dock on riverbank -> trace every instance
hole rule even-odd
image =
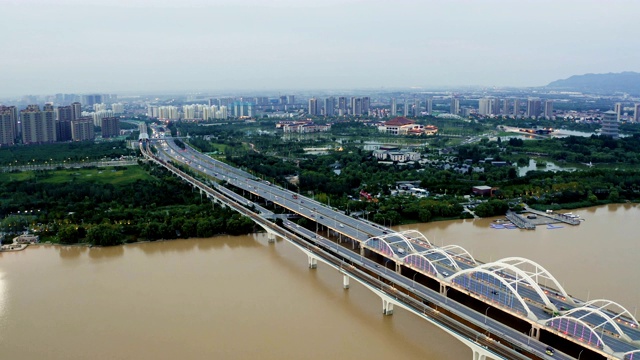
[[[506,218],[519,228],[524,229],[531,230],[535,230],[536,226],[523,216],[509,210],[506,214]]]
[[[537,225],[544,225],[551,226],[551,228],[561,228],[552,224],[564,223],[571,225],[578,225],[582,222],[579,218],[565,214],[539,211],[526,206],[522,214],[519,214],[509,210],[506,215],[507,219],[519,228],[530,230],[535,230]]]
[[[550,213],[536,210],[529,207],[525,205],[525,210],[526,212],[551,220],[544,223],[546,224],[561,223],[565,223],[571,225],[579,225],[581,221],[579,218],[574,217],[559,213],[552,212]]]

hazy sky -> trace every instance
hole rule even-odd
[[[499,86],[537,86],[576,74],[630,71],[640,71],[640,0],[326,0],[0,0],[0,96],[59,93],[230,90],[328,89],[463,86],[468,85]]]

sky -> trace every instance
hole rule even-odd
[[[577,74],[640,71],[640,0],[265,0],[0,0],[0,96],[13,96],[61,93],[133,93],[255,90],[259,91],[333,89],[381,89],[410,88],[427,89],[464,86],[519,87],[539,86]]]

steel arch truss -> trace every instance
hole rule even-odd
[[[544,324],[549,327],[554,329],[563,334],[571,336],[594,347],[600,348],[608,352],[612,352],[611,348],[603,342],[602,338],[597,333],[590,325],[583,321],[572,317],[563,315],[546,320]]]
[[[636,328],[640,327],[640,325],[635,317],[625,308],[621,305],[613,301],[605,299],[595,299],[582,304],[586,307],[589,306],[601,310],[606,309],[613,313],[617,315],[610,317],[612,320],[623,321],[627,324],[631,326]],[[618,311],[609,310],[610,305],[616,306]],[[624,317],[626,314],[626,318]]]
[[[429,274],[435,277],[439,273],[433,262],[420,253],[410,254],[406,256],[403,260],[404,264],[410,267],[423,273]]]
[[[390,258],[394,256],[393,250],[389,244],[382,238],[378,237],[371,237],[364,242],[364,245],[375,250],[380,253]]]
[[[632,351],[631,351],[624,353],[623,359],[626,360],[640,359],[640,350],[634,350]]]
[[[517,293],[518,284],[523,284],[531,289],[539,296],[541,303],[550,308],[557,310],[555,305],[550,300],[541,287],[525,272],[519,268],[511,264],[502,262],[502,260],[490,263],[482,264],[474,268],[467,269],[462,271],[471,273],[480,269],[485,269],[495,275],[496,278],[504,279],[506,283],[515,284],[515,290]]]
[[[436,259],[431,260],[432,262],[437,263],[444,261],[448,261],[450,266],[451,267],[456,270],[460,270],[460,267],[450,254],[440,248],[435,247],[418,253],[426,258],[427,255],[431,255],[433,254],[441,256]]]
[[[568,295],[568,294],[554,276],[543,267],[534,261],[520,257],[509,257],[498,260],[498,262],[510,264],[519,268],[533,279],[536,284],[540,284],[539,279],[550,280],[554,284],[555,288],[561,293],[565,300],[575,305],[575,303],[572,297]]]
[[[418,241],[422,246],[433,247],[433,244],[420,232],[416,230],[407,230],[400,232],[399,232],[395,234],[400,234],[408,240]]]
[[[513,300],[515,298],[529,319],[538,320],[530,308],[511,283],[495,272],[482,267],[477,267],[460,271],[454,274],[450,278],[452,283],[456,284],[467,290],[488,298],[490,298],[488,291],[490,287],[480,280],[488,280],[489,277],[495,279],[498,283],[493,283],[494,286],[499,284],[501,291],[507,289],[509,296],[498,296],[497,302],[504,307],[507,307],[517,311],[519,310],[514,307]],[[487,278],[479,278],[476,273],[487,275]],[[472,276],[475,274],[475,278]]]
[[[590,324],[592,330],[596,330],[601,327],[608,331],[615,332],[622,338],[628,341],[632,341],[630,337],[624,332],[611,316],[602,311],[601,309],[587,306],[586,305],[580,307],[574,308],[564,313],[564,316],[574,318],[580,320],[585,320],[584,322]],[[594,314],[598,316],[605,321],[595,325],[593,321],[586,321],[586,318]],[[614,329],[607,329],[606,326],[608,324]]]
[[[455,258],[459,258],[461,262],[462,261],[466,261],[471,265],[477,266],[478,264],[471,254],[465,249],[460,246],[456,245],[447,245],[439,248],[450,254]]]
[[[407,253],[413,253],[418,252],[409,240],[413,239],[406,236],[405,235],[406,232],[395,232],[379,236],[382,238],[390,245],[400,246],[399,245],[404,243],[404,247]],[[414,233],[418,231],[413,230]]]
[[[416,253],[417,251],[411,243],[409,238],[404,235],[404,233],[392,233],[373,237],[367,239],[364,243],[364,245],[374,249],[383,254],[389,257],[397,256],[394,251],[394,247],[398,248],[402,248],[408,253]],[[414,230],[413,230],[413,232],[420,233]]]

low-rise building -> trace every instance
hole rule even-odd
[[[396,135],[420,135],[424,134],[431,135],[435,134],[438,130],[436,126],[430,125],[426,125],[416,124],[414,120],[411,120],[404,117],[396,117],[378,126],[378,131]]]
[[[492,196],[494,188],[490,186],[472,186],[472,191],[474,195],[483,196]]]
[[[393,162],[404,163],[410,161],[419,161],[421,158],[421,154],[417,152],[410,151],[404,150],[398,150],[397,148],[391,149],[385,149],[381,148],[372,152],[372,155],[381,161],[389,161]]]
[[[284,133],[302,133],[325,132],[331,130],[331,124],[324,124],[326,125],[316,124],[311,121],[282,121],[276,124],[276,128],[282,129]]]

